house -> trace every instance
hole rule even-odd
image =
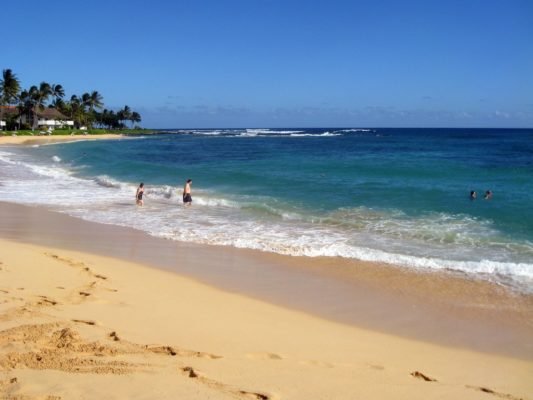
[[[13,116],[18,116],[19,112],[16,106],[0,106],[0,130],[1,130],[5,129],[6,125],[7,125],[6,120],[8,117]]]
[[[56,127],[61,128],[65,126],[74,126],[74,121],[68,120],[68,118],[56,109],[52,108],[45,108],[41,109],[37,109],[35,113],[38,118],[37,124],[39,128],[46,127]]]
[[[65,126],[72,127],[74,126],[74,121],[70,120],[55,108],[39,108],[35,111],[35,115],[37,118],[37,128],[45,128],[54,127],[61,128]],[[0,120],[3,120],[4,118],[9,116],[18,118],[20,123],[31,125],[32,121],[31,117],[24,113],[22,114],[17,106],[0,106]]]

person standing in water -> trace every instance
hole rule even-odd
[[[490,200],[492,197],[492,192],[491,190],[487,190],[485,193],[484,199],[486,200]]]
[[[192,204],[191,189],[192,180],[190,179],[188,179],[185,184],[184,186],[183,195],[183,202],[186,206],[190,206]]]
[[[144,183],[140,183],[139,187],[137,188],[136,195],[136,204],[139,206],[143,206],[144,203],[143,199],[144,189]]]
[[[477,197],[477,193],[475,191],[471,191],[470,194],[470,198],[471,200],[475,200]]]

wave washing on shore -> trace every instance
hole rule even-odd
[[[88,220],[136,228],[155,236],[178,240],[256,249],[290,255],[341,257],[383,262],[421,269],[443,269],[459,271],[504,284],[525,292],[533,292],[533,201],[533,130],[430,130],[345,128],[341,129],[251,129],[173,130],[160,135],[117,141],[98,141],[31,147],[5,147],[0,149],[0,200],[39,205]],[[181,207],[182,184],[188,178],[193,178],[193,207]],[[142,208],[134,207],[134,192],[140,180],[146,183],[146,205]],[[483,200],[483,192],[488,189],[494,192],[493,200]],[[478,191],[478,199],[470,202],[468,195],[470,190]]]

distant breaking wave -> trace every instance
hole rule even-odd
[[[248,128],[246,129],[215,129],[211,130],[207,129],[203,130],[194,129],[172,130],[166,130],[160,131],[161,133],[187,135],[221,136],[236,137],[245,137],[249,138],[258,137],[330,137],[339,136],[353,132],[376,132],[369,129],[345,129],[333,131],[318,131],[311,133],[301,130],[266,129],[258,128]]]

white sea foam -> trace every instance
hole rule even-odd
[[[341,134],[340,133],[324,132],[325,133],[317,134],[291,134],[288,136],[295,137],[330,137],[341,136]]]
[[[144,193],[151,198],[159,198],[170,199],[175,198],[178,194],[181,195],[181,191],[177,188],[166,185],[162,186],[146,187]]]
[[[115,180],[111,178],[106,175],[101,175],[103,176],[97,176],[94,180],[98,185],[111,188],[118,188],[122,187],[122,184],[118,181]]]
[[[297,130],[282,130],[262,129],[246,129],[246,133],[249,134],[261,134],[272,135],[281,134],[279,135],[288,134],[292,134],[304,132],[305,131]]]
[[[52,159],[53,161],[57,163],[61,162],[61,158],[57,156],[53,156]]]
[[[349,129],[345,129],[339,130],[342,132],[373,132],[373,130],[371,129],[355,128],[351,128]]]
[[[241,206],[236,202],[226,199],[214,197],[209,197],[205,196],[205,197],[200,196],[200,197],[195,196],[194,203],[198,205],[213,207],[221,207],[238,208]]]
[[[200,135],[214,136],[218,136],[223,134],[226,132],[222,130],[203,131],[195,130],[188,132],[190,133]]]

